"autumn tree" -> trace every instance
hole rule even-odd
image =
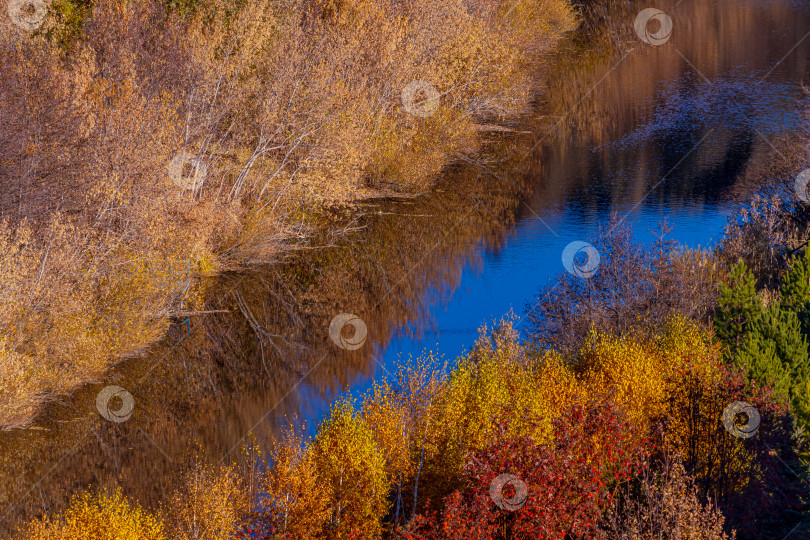
[[[373,429],[354,409],[349,401],[339,401],[331,410],[329,415],[319,428],[312,445],[313,460],[316,470],[316,481],[326,489],[328,494],[329,519],[324,532],[328,538],[347,539],[352,532],[360,534],[362,538],[372,538],[380,533],[382,520],[390,506],[388,495],[390,481],[387,476],[384,455],[376,444]]]
[[[73,498],[68,509],[61,515],[54,518],[46,518],[30,523],[25,537],[30,540],[73,540],[79,538],[90,540],[165,540],[169,538],[161,521],[157,518],[123,496],[119,490],[110,494],[103,493],[98,495],[82,494]]]
[[[612,503],[615,488],[645,468],[645,451],[632,434],[632,426],[623,419],[621,411],[608,401],[595,400],[582,405],[571,405],[561,417],[553,421],[554,436],[551,442],[543,445],[528,435],[512,435],[508,420],[497,421],[489,445],[469,455],[462,474],[464,487],[447,496],[442,512],[429,511],[413,518],[407,526],[399,532],[401,538],[416,540],[450,539],[575,538],[598,538],[600,533],[599,521],[602,514]],[[503,474],[511,475],[524,487],[494,485]],[[497,497],[515,501],[514,507],[498,504]]]

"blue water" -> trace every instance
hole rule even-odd
[[[481,260],[464,268],[459,286],[453,291],[449,300],[429,303],[428,308],[431,318],[422,328],[403,329],[384,349],[375,350],[375,355],[382,365],[378,365],[377,374],[382,375],[393,370],[399,358],[415,357],[429,350],[452,360],[470,348],[478,335],[478,328],[484,323],[491,325],[511,311],[519,316],[523,314],[528,300],[556,274],[564,271],[561,255],[566,245],[573,241],[592,238],[598,231],[599,222],[583,223],[574,212],[566,213],[549,228],[540,218],[532,216],[519,223],[508,239],[496,253],[481,245],[476,251]],[[672,228],[670,237],[689,247],[709,246],[720,238],[727,219],[728,209],[715,207],[690,210],[686,208],[674,212],[657,205],[645,207],[629,216],[636,240],[650,243],[654,241],[653,233],[663,219],[668,219]],[[355,386],[354,392],[363,392],[369,384]]]
[[[522,217],[495,250],[482,241],[470,253],[458,286],[450,289],[440,287],[417,300],[428,312],[426,320],[372,340],[376,363],[374,375],[346,389],[355,397],[368,389],[373,379],[391,374],[397,364],[430,351],[452,361],[472,347],[482,324],[491,325],[511,311],[523,317],[527,303],[554,275],[564,271],[561,254],[571,241],[588,241],[610,222],[611,213],[627,220],[638,242],[654,242],[653,232],[664,219],[672,229],[669,238],[688,248],[711,248],[722,236],[724,227],[739,202],[734,189],[752,163],[766,159],[779,137],[795,132],[800,126],[801,81],[805,76],[810,43],[805,34],[810,25],[807,3],[753,2],[721,2],[717,9],[739,10],[761,20],[757,38],[767,45],[740,38],[733,24],[717,26],[717,55],[708,54],[695,43],[705,40],[700,25],[686,28],[676,25],[672,40],[663,47],[640,47],[624,60],[616,59],[606,65],[595,86],[577,89],[584,96],[574,108],[587,109],[591,100],[602,102],[607,137],[599,137],[585,129],[573,129],[543,142],[537,153],[547,167],[536,179],[537,196],[526,203]],[[684,1],[671,9],[674,20],[688,20],[698,2]],[[769,17],[769,11],[779,5],[795,10],[790,17]]]

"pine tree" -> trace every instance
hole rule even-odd
[[[751,378],[761,384],[773,384],[776,391],[790,397],[794,416],[802,419],[803,423],[808,420],[806,412],[810,409],[810,403],[807,402],[810,376],[810,359],[805,338],[802,333],[797,313],[775,302],[763,315],[752,324],[743,346],[734,359],[737,364],[747,368]]]
[[[805,248],[802,255],[792,260],[788,271],[782,279],[781,288],[781,300],[784,307],[795,313],[805,340],[810,339],[810,249]],[[806,364],[793,365],[791,401],[794,415],[805,425],[810,425],[810,359]]]
[[[788,271],[782,279],[781,288],[781,297],[782,305],[796,313],[799,319],[802,332],[806,338],[810,335],[810,249],[805,248],[802,257],[797,257],[792,260]]]
[[[773,385],[776,391],[784,395],[789,395],[791,380],[789,371],[785,367],[777,354],[775,342],[757,333],[747,336],[742,346],[734,358],[734,363],[746,369],[749,379],[755,381],[761,385],[768,384]]]
[[[733,267],[727,283],[720,283],[720,295],[714,322],[715,333],[724,345],[724,359],[746,369],[751,380],[761,384],[773,385],[776,391],[790,397],[794,415],[805,423],[810,425],[810,365],[806,337],[810,331],[810,255],[806,250],[803,256],[793,260],[790,269],[782,280],[779,299],[766,309],[757,296],[754,277],[742,261]]]
[[[740,262],[733,266],[729,278],[729,283],[720,283],[719,288],[720,293],[717,310],[714,319],[714,325],[715,333],[725,346],[724,355],[727,360],[733,359],[742,346],[746,343],[746,336],[752,324],[762,317],[764,311],[756,293],[754,276],[747,268],[744,262]]]
[[[802,334],[797,314],[793,311],[782,307],[779,303],[775,302],[764,314],[752,324],[751,333],[759,335],[774,342],[776,349],[776,353],[792,376],[798,376],[808,373],[808,354],[806,340]]]
[[[789,396],[793,395],[792,389],[796,381],[806,376],[808,372],[808,355],[806,341],[801,332],[799,321],[796,313],[781,306],[778,302],[774,302],[762,316],[752,323],[746,341],[746,346],[737,357],[738,364],[748,366],[751,376],[761,384],[773,384],[777,391]]]

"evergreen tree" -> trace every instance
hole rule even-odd
[[[808,354],[806,340],[802,334],[797,314],[792,310],[783,308],[780,304],[775,302],[763,315],[751,325],[751,334],[760,336],[773,342],[776,348],[776,354],[785,366],[786,370],[794,377],[808,374]]]
[[[805,248],[802,255],[792,260],[788,271],[783,278],[780,289],[782,305],[787,309],[795,313],[805,340],[810,339],[810,249]],[[806,425],[810,425],[810,360],[806,364],[793,366],[792,374],[792,402],[794,415]]]
[[[798,381],[806,379],[810,362],[805,339],[801,332],[798,316],[792,310],[783,308],[779,303],[775,302],[751,326],[747,337],[745,354],[738,357],[738,362],[749,367],[752,377],[760,383],[774,384],[777,391],[794,398],[795,393],[792,389]],[[760,378],[767,374],[775,379]]]
[[[791,262],[789,270],[782,279],[781,288],[781,296],[782,304],[796,313],[799,319],[804,337],[810,336],[810,250],[806,248],[802,256],[794,258]]]
[[[726,360],[747,369],[749,379],[761,384],[773,385],[776,391],[790,397],[794,415],[804,423],[810,425],[810,365],[806,337],[810,329],[810,256],[806,250],[802,257],[794,259],[788,272],[781,283],[780,298],[765,309],[757,296],[754,277],[742,261],[735,265],[730,273],[728,283],[721,283],[718,306],[714,319],[715,333],[724,345],[724,356]]]
[[[734,358],[734,363],[746,369],[749,379],[755,381],[760,385],[767,384],[773,385],[776,391],[784,395],[789,395],[791,383],[790,373],[785,367],[776,352],[776,345],[774,341],[766,338],[756,333],[747,336],[742,346]]]
[[[747,334],[751,327],[763,314],[762,304],[757,297],[754,276],[742,261],[733,266],[729,277],[728,284],[720,282],[718,307],[714,319],[715,334],[724,344],[724,355],[727,360],[732,360],[740,349],[747,341]]]

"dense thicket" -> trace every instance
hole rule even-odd
[[[200,289],[186,286],[201,274],[273,260],[316,228],[329,228],[329,221],[318,216],[326,206],[371,196],[425,191],[448,162],[477,149],[479,122],[508,123],[529,106],[537,68],[562,35],[574,26],[574,12],[565,0],[407,0],[265,0],[255,1],[61,0],[50,5],[42,25],[31,33],[3,14],[0,36],[0,233],[0,428],[28,426],[45,402],[100,377],[121,356],[135,354],[164,335],[172,314],[200,306]],[[413,83],[430,85],[440,97],[424,105],[430,91],[416,92],[412,104],[402,94]]]

